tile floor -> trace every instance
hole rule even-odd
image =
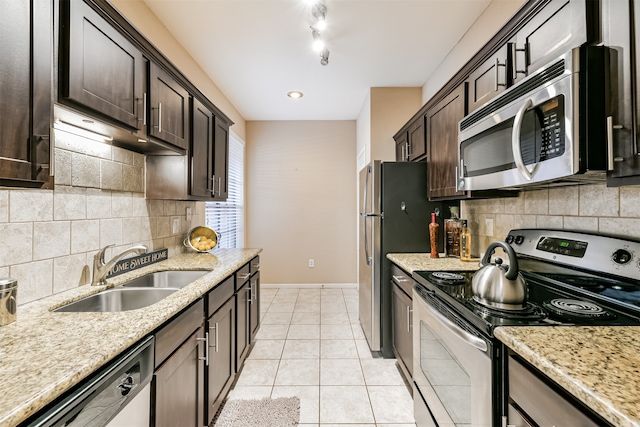
[[[373,359],[358,321],[358,294],[355,288],[281,288],[261,288],[261,307],[262,323],[253,349],[234,388],[229,395],[229,399],[298,396],[301,402],[300,427],[318,427],[342,426],[347,427],[415,427],[412,399],[395,364],[395,359]]]

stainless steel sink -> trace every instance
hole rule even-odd
[[[209,272],[210,271],[196,270],[170,270],[151,273],[137,278],[123,284],[124,287],[167,288],[183,288]]]
[[[153,304],[163,299],[169,295],[180,290],[177,288],[145,288],[118,287],[106,290],[53,310],[56,312],[115,312],[131,310],[142,308]]]

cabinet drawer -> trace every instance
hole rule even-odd
[[[204,301],[201,299],[184,312],[167,324],[156,333],[155,366],[156,368],[198,328],[202,326],[204,321]]]
[[[260,265],[260,261],[259,256],[257,256],[251,260],[250,263],[250,272],[252,275],[258,271],[259,271]]]
[[[251,274],[250,265],[250,263],[247,263],[241,268],[236,272],[236,282],[235,289],[236,291],[240,289],[248,280]]]
[[[402,289],[407,295],[411,300],[412,296],[413,287],[415,282],[409,274],[405,272],[394,264],[392,264],[392,282]]]
[[[207,317],[211,316],[215,312],[230,298],[234,295],[234,277],[230,276],[225,280],[208,293],[207,298]]]

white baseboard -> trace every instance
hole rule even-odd
[[[261,288],[318,288],[322,289],[337,288],[350,288],[357,289],[359,284],[355,283],[341,283],[319,284],[272,284],[260,283]]]

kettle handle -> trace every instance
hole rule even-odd
[[[517,258],[515,252],[512,247],[508,244],[504,242],[500,241],[495,241],[490,244],[487,249],[480,263],[480,267],[482,267],[490,264],[491,257],[494,252],[496,248],[500,247],[507,253],[509,261],[509,267],[506,273],[505,278],[509,280],[514,280],[518,276],[519,270]]]

